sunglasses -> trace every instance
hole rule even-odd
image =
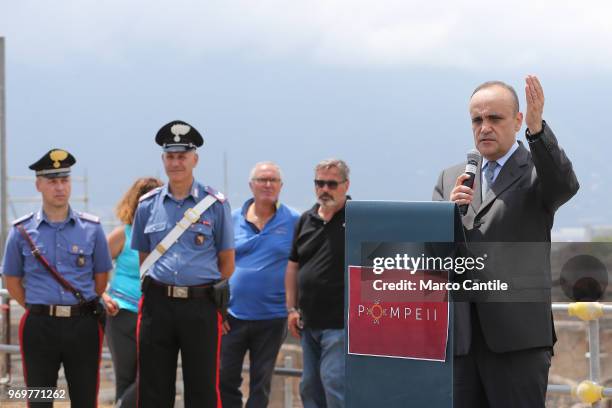
[[[326,185],[332,190],[337,189],[338,185],[343,183],[347,180],[341,181],[331,180],[327,180],[315,179],[314,182],[316,187],[318,188],[322,188],[326,186]]]

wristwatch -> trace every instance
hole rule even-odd
[[[288,308],[287,311],[288,314],[294,312],[298,312],[299,314],[299,311],[294,307],[290,307],[292,308]]]

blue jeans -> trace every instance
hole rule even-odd
[[[304,408],[344,408],[345,367],[344,334],[344,329],[327,329],[321,330],[305,328],[301,335],[301,341],[303,352],[303,374],[300,386],[300,391]]]

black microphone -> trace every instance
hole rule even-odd
[[[481,157],[480,153],[475,149],[473,149],[467,152],[467,161],[465,171],[470,177],[463,181],[462,185],[473,188],[476,173],[478,164]],[[463,216],[467,213],[468,207],[467,203],[459,206],[459,213]]]

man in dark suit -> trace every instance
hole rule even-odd
[[[525,89],[527,108],[525,118],[529,150],[515,139],[523,120],[516,92],[511,86],[499,81],[487,82],[477,87],[470,99],[469,107],[475,146],[482,156],[477,170],[473,189],[461,184],[470,176],[464,173],[465,163],[443,170],[434,189],[433,200],[454,202],[459,205],[468,204],[468,212],[462,219],[467,242],[549,242],[555,211],[576,193],[579,186],[570,161],[560,147],[551,129],[543,119],[544,93],[536,76],[527,76]],[[507,407],[544,407],[550,362],[555,336],[549,294],[547,302],[455,302],[454,393],[454,408]],[[542,268],[534,278],[550,283],[550,268]]]

